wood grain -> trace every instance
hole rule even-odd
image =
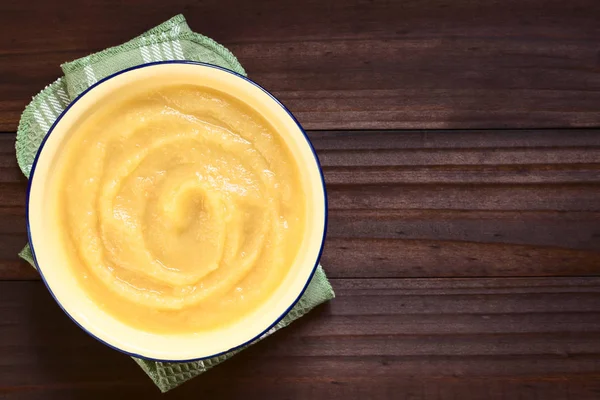
[[[242,2],[238,0],[177,0],[161,3],[149,0],[115,1],[62,1],[60,6],[41,0],[29,0],[25,8],[20,1],[7,0],[0,3],[0,118],[0,130],[15,131],[21,111],[32,96],[60,75],[59,64],[122,43],[181,11],[185,14],[192,28],[226,45],[237,55],[251,77],[278,96],[308,129],[522,128],[595,127],[600,125],[599,23],[600,3],[595,0],[505,1],[501,3],[484,0],[423,0],[279,1]]]
[[[167,398],[215,396],[222,398],[244,398],[249,394],[257,398],[319,398],[460,399],[473,398],[474,393],[485,394],[488,399],[595,399],[600,391],[598,364],[600,349],[600,278],[499,278],[495,279],[351,279],[332,280],[338,298],[304,318],[211,371],[168,394]],[[0,282],[0,305],[2,312],[0,351],[0,397],[8,399],[37,399],[104,398],[117,395],[142,395],[149,399],[161,397],[139,368],[125,356],[107,348],[85,334],[63,314],[40,282]]]
[[[600,2],[593,0],[505,0],[346,0],[266,0],[258,2],[234,0],[99,0],[54,2],[5,0],[0,2],[0,133],[0,161],[0,399],[212,398],[227,399],[278,399],[587,400],[600,398],[600,111]],[[129,358],[100,344],[74,325],[55,303],[31,266],[15,257],[26,241],[25,197],[26,183],[14,159],[14,135],[21,111],[34,94],[61,75],[59,64],[124,42],[178,13],[184,13],[193,29],[216,39],[234,52],[253,79],[282,99],[307,129],[323,166],[330,201],[328,237],[322,259],[338,297],[282,331],[164,396]]]
[[[555,131],[551,130],[524,131],[483,131],[309,132],[310,137],[323,165],[329,198],[329,219],[328,236],[322,260],[330,276],[339,278],[501,276],[554,276],[597,275],[600,271],[600,130]],[[17,169],[13,151],[14,135],[1,135],[0,143],[0,279],[37,279],[37,274],[15,256],[26,242],[24,207],[26,181]]]

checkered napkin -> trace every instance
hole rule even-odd
[[[128,42],[62,65],[64,76],[48,86],[33,98],[22,114],[17,133],[16,152],[18,163],[24,174],[29,177],[34,159],[41,142],[54,122],[71,101],[90,86],[105,77],[127,68],[154,61],[177,60],[192,60],[216,65],[246,75],[244,70],[234,55],[227,49],[209,38],[191,31],[182,15],[178,15]],[[133,358],[163,392],[167,391],[219,364],[256,342],[284,327],[304,315],[316,306],[333,298],[334,293],[321,266],[319,266],[303,296],[288,314],[274,327],[257,340],[244,347],[217,357],[182,363],[170,362],[161,362],[137,358]],[[19,255],[35,267],[35,263],[28,244]]]

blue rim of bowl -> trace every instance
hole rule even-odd
[[[328,223],[328,201],[323,171],[315,150],[305,131],[293,114],[274,96],[261,86],[250,79],[233,71],[211,64],[186,60],[170,60],[142,64],[119,71],[100,80],[85,90],[74,99],[56,119],[43,139],[37,151],[30,173],[26,199],[26,218],[28,239],[34,261],[42,280],[55,301],[67,316],[86,333],[105,345],[126,355],[151,361],[182,363],[208,359],[220,356],[254,343],[284,318],[300,300],[313,278],[320,261],[324,246]],[[32,240],[29,219],[30,194],[37,163],[44,146],[56,126],[73,105],[94,88],[119,75],[138,69],[163,64],[186,64],[207,67],[223,71],[240,78],[260,89],[265,93],[283,109],[295,123],[301,132],[313,155],[320,175],[324,198],[324,219],[323,234],[319,251],[313,268],[304,286],[298,296],[286,310],[271,324],[259,334],[247,341],[228,350],[208,356],[183,360],[176,360],[156,359],[123,350],[109,343],[90,332],[77,321],[60,303],[47,282],[40,265],[37,260]]]

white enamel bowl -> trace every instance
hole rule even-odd
[[[304,292],[317,267],[325,236],[327,216],[327,203],[323,177],[317,157],[304,131],[289,111],[267,91],[246,78],[218,67],[193,62],[162,62],[143,65],[119,72],[97,83],[78,97],[59,117],[42,143],[32,168],[27,201],[27,218],[30,245],[43,280],[58,303],[74,322],[94,337],[112,347],[130,355],[157,360],[172,361],[192,360],[215,356],[249,343],[263,335],[287,314]],[[280,134],[296,159],[300,170],[302,186],[307,200],[306,233],[300,246],[299,254],[284,280],[264,304],[235,324],[215,331],[190,334],[169,335],[144,332],[122,322],[107,313],[94,303],[79,284],[60,243],[53,220],[55,213],[46,200],[56,188],[50,184],[61,149],[69,139],[74,127],[95,105],[112,97],[118,99],[120,90],[131,85],[146,85],[167,81],[174,84],[196,84],[228,93],[258,111]]]

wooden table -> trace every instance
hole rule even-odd
[[[0,1],[0,209],[0,399],[106,399],[140,395],[149,398],[381,399],[600,399],[600,16],[598,0],[403,0],[324,0],[86,1]],[[14,141],[19,115],[31,96],[60,75],[59,64],[124,41],[182,11],[192,28],[222,42],[238,56],[249,76],[278,96],[307,128],[323,165],[330,199],[330,226],[322,262],[339,297],[288,328],[162,398],[147,377],[128,357],[105,347],[77,328],[58,308],[32,268],[15,256],[26,242],[24,207],[26,182],[15,164]]]

